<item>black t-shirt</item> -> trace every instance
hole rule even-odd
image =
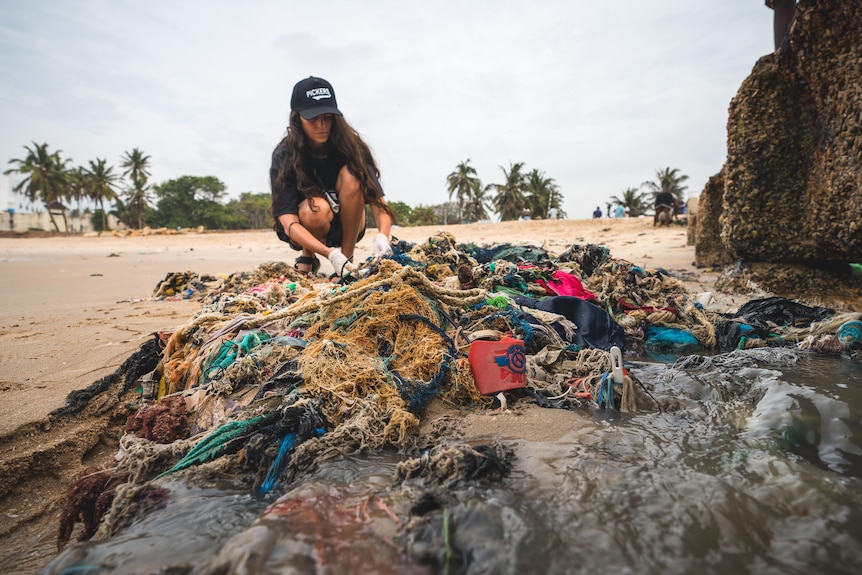
[[[270,169],[270,178],[272,198],[272,214],[277,222],[280,215],[289,214],[298,214],[300,203],[305,199],[297,187],[295,175],[289,174],[284,179],[282,189],[277,189],[276,184],[277,177],[286,156],[286,149],[278,146],[272,155],[272,161]],[[318,159],[314,158],[309,160],[309,171],[317,182],[321,198],[324,191],[334,191],[340,171],[347,163],[346,157],[336,150],[331,149],[325,158]],[[372,177],[382,196],[383,192],[379,182],[372,171]]]
[[[280,215],[289,214],[298,214],[299,205],[305,197],[298,190],[295,176],[287,173],[280,190],[276,186],[276,181],[286,156],[286,149],[282,146],[273,151],[270,172],[270,179],[272,198],[272,215],[277,220]],[[325,190],[335,190],[337,179],[341,169],[347,163],[345,157],[336,151],[332,151],[323,159],[310,159],[309,164],[309,172],[315,175],[321,198]]]

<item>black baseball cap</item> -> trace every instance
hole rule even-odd
[[[299,82],[294,86],[291,102],[291,109],[300,113],[301,117],[307,120],[311,120],[323,114],[343,115],[338,109],[334,90],[329,82],[321,78],[311,76]]]

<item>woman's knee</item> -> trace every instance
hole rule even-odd
[[[360,198],[364,199],[362,195],[360,183],[357,177],[351,173],[347,166],[343,166],[339,172],[336,184],[336,191],[338,195],[340,203],[347,201],[356,200]]]
[[[331,209],[327,202],[321,198],[316,198],[312,200],[307,199],[301,202],[298,215],[299,219],[303,226],[316,236],[320,237],[321,232],[325,236],[328,231],[333,219],[333,214]]]

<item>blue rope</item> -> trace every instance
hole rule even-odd
[[[848,348],[862,340],[862,321],[856,320],[846,322],[841,326],[835,336]]]
[[[260,494],[265,494],[272,490],[278,483],[278,481],[287,466],[287,456],[290,451],[296,442],[297,432],[286,434],[281,443],[279,451],[275,459],[269,468],[260,489]],[[325,429],[319,427],[314,429],[314,436],[321,437],[326,433]]]
[[[523,339],[526,345],[530,345],[533,341],[535,329],[528,321],[521,319],[515,310],[511,309],[503,310],[485,316],[482,321],[489,325],[497,318],[504,318],[514,327],[519,328],[524,334]]]
[[[512,309],[508,309],[505,314],[511,323],[518,326],[524,334],[523,339],[526,345],[532,344],[535,330],[529,322],[525,320]]]
[[[606,408],[615,409],[614,403],[613,380],[611,373],[605,373],[602,377],[597,394],[596,400],[599,407]]]
[[[276,485],[277,481],[284,469],[287,452],[292,448],[296,437],[296,433],[288,433],[282,440],[279,451],[275,459],[269,468],[264,480],[260,488],[260,494],[266,494]]]
[[[406,379],[394,370],[390,370],[391,375],[395,378],[400,395],[408,404],[408,408],[413,412],[429,405],[438,392],[441,384],[446,374],[451,368],[451,362],[458,354],[453,340],[438,326],[425,316],[414,314],[399,314],[399,319],[403,321],[410,320],[420,321],[426,325],[445,340],[448,345],[448,353],[444,356],[438,371],[429,383]]]

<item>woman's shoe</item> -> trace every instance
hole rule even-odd
[[[296,270],[304,275],[316,275],[321,266],[319,259],[315,256],[309,256],[301,255],[296,258],[294,267]],[[299,265],[311,265],[311,269],[310,272],[304,271],[299,269]]]

